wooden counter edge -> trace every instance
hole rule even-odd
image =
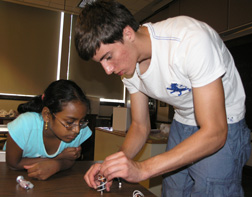
[[[110,134],[119,136],[124,137],[126,136],[126,132],[125,131],[121,131],[113,130],[113,128],[111,127],[96,127],[95,130],[97,130],[108,133]],[[167,144],[167,139],[159,139],[161,140],[152,139],[148,138],[146,142],[146,143],[153,144]]]

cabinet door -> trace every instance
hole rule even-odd
[[[167,19],[167,18],[176,16],[180,15],[179,10],[179,6],[180,4],[178,0],[175,0],[170,3],[169,2],[169,6],[163,9],[162,9],[158,12],[148,18],[147,18],[145,22],[153,22],[153,23],[163,20]]]
[[[229,28],[233,28],[246,24],[250,22],[252,22],[252,1],[250,0],[230,0],[230,4],[229,21]]]
[[[225,31],[228,27],[227,23],[228,11],[228,0],[213,0],[209,1],[195,0],[180,0],[180,15],[187,15],[207,23],[208,24],[212,27],[218,32]]]

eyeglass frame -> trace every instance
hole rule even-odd
[[[67,130],[71,130],[76,127],[79,126],[79,130],[80,130],[88,126],[89,121],[88,120],[84,121],[83,122],[82,126],[79,122],[79,124],[75,124],[73,123],[70,125],[64,123],[53,113],[51,114],[54,116],[56,120],[58,120],[61,125],[64,126]]]

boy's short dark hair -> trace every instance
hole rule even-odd
[[[114,43],[118,41],[123,42],[123,30],[126,26],[130,26],[134,31],[137,31],[139,27],[139,23],[135,20],[133,16],[127,8],[121,4],[113,0],[97,0],[93,2],[86,4],[79,16],[76,24],[75,31],[75,45],[78,52],[81,58],[88,60],[94,56],[96,52],[96,50],[100,48],[100,43],[107,44]]]

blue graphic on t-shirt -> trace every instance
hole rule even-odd
[[[182,91],[186,91],[190,92],[191,90],[192,89],[185,87],[187,86],[181,85],[176,84],[178,83],[172,83],[170,87],[166,88],[168,90],[172,90],[172,92],[169,92],[172,94],[176,92],[180,93],[177,95],[180,96],[182,95]]]

